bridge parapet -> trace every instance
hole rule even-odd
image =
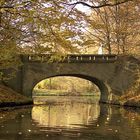
[[[69,63],[111,63],[115,62],[118,58],[118,56],[114,54],[110,55],[109,54],[99,55],[93,54],[95,55],[85,54],[71,54],[64,56],[58,56],[54,57],[56,56],[49,54],[30,54],[28,55],[21,55],[22,61],[25,62],[54,62]]]

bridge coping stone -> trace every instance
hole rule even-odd
[[[91,54],[93,55],[87,54],[71,54],[64,56],[57,56],[61,58],[60,59],[56,58],[51,59],[53,55],[47,54],[29,54],[27,55],[21,55],[22,61],[25,62],[33,62],[37,61],[44,62],[48,61],[49,62],[64,62],[68,63],[79,62],[86,62],[86,63],[90,62],[88,63],[93,62],[104,62],[102,63],[109,62],[115,62],[118,58],[118,56],[114,54],[105,54],[101,55],[93,54],[95,55]]]

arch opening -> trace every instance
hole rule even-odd
[[[92,82],[88,80],[81,78],[70,76],[58,76],[56,77],[48,78],[44,80],[43,80],[37,84],[34,88],[33,93],[34,96],[38,95],[66,95],[70,96],[91,95],[100,95],[100,91],[98,87]],[[42,94],[41,93],[42,91]]]
[[[51,94],[49,95],[56,93],[58,93],[54,95],[68,95],[72,96],[79,95],[83,95],[84,97],[84,91],[83,94],[78,94],[80,93],[76,91],[75,88],[76,87],[70,87],[66,92],[67,85],[66,87],[66,84],[64,89],[61,88],[64,86],[64,84],[61,82],[64,81],[64,83],[68,76],[69,79],[72,79],[67,83],[70,83],[71,82],[71,85],[74,86],[74,81],[72,84],[71,80],[72,81],[73,78],[77,78],[81,80],[81,79],[86,81],[87,82],[84,82],[89,84],[88,90],[92,90],[92,89],[94,86],[94,90],[90,92],[91,96],[92,95],[94,94],[94,96],[96,91],[96,95],[100,96],[99,97],[99,101],[100,100],[103,98],[107,100],[109,91],[108,92],[108,88],[105,84],[105,83],[93,77],[88,76],[84,75],[76,75],[78,74],[74,75],[75,74],[71,75],[66,75],[62,74],[64,75],[58,75],[47,77],[45,81],[47,84],[47,89],[48,87],[47,91],[50,90],[47,94],[48,96],[50,92]],[[39,83],[35,84],[34,89],[32,91],[33,98],[36,94],[37,96],[36,92],[39,88],[43,91],[47,90],[40,87],[38,87],[42,85],[38,82]],[[51,80],[56,78],[56,80],[57,78],[56,83],[58,79],[59,80],[63,79],[60,83],[60,84],[57,83],[56,87],[57,86],[59,85],[59,87],[62,91],[62,92],[58,90],[57,91],[57,87],[55,90],[55,84],[53,85]],[[75,90],[75,91],[76,93],[77,94],[72,93],[71,89],[72,90]],[[80,85],[82,83],[83,85],[83,82],[80,81]],[[89,96],[89,93],[88,91],[85,95],[88,93]],[[43,83],[43,80],[40,81]],[[95,85],[92,87],[91,85]],[[55,92],[53,90],[54,88]],[[95,93],[91,94],[93,92]],[[51,92],[52,89],[52,94]],[[61,87],[60,85],[61,84]],[[80,86],[79,87],[80,89]]]

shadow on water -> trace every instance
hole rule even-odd
[[[130,108],[123,108],[118,106],[114,106],[99,104],[97,98],[93,97],[62,97],[53,96],[45,98],[35,98],[35,102],[41,103],[42,102],[47,104],[45,105],[36,105],[32,107],[26,108],[16,109],[10,110],[0,110],[0,140],[48,140],[74,140],[72,139],[81,140],[140,140],[140,110],[134,110]]]

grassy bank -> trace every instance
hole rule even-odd
[[[3,85],[0,85],[0,107],[3,107],[7,106],[5,107],[9,106],[7,107],[16,106],[23,105],[32,104],[32,100],[18,93],[17,93],[13,90]]]
[[[35,90],[34,91],[33,96],[90,96],[91,94],[91,96],[95,95],[99,96],[100,94],[99,92],[93,93],[95,92],[76,92],[78,91],[73,92],[69,92],[66,90],[57,90],[51,89],[53,90],[41,89],[37,89]]]

